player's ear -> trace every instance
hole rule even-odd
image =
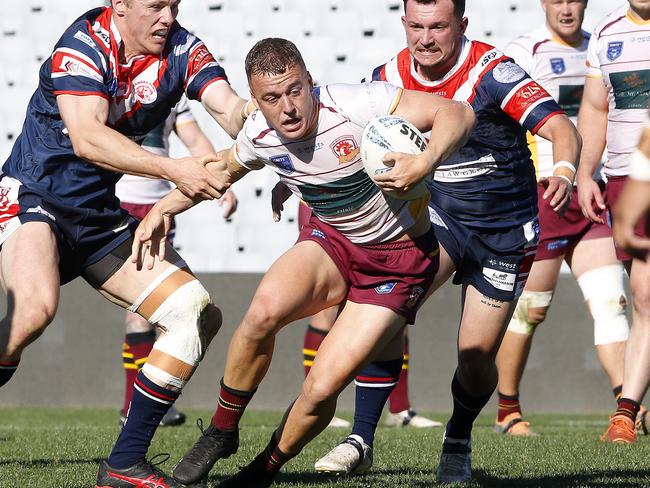
[[[469,20],[468,21],[468,17],[464,16],[461,20],[460,24],[461,32],[464,35],[467,29]]]
[[[314,82],[312,77],[309,71],[307,71],[308,82],[309,84],[310,90],[313,90],[314,86]]]
[[[259,104],[257,100],[251,90],[250,95],[251,95],[250,99],[253,103],[255,107],[255,108],[259,110]]]
[[[124,16],[125,12],[126,5],[126,1],[124,0],[112,0],[111,2],[113,9],[114,12],[119,16]]]

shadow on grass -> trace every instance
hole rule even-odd
[[[474,471],[474,482],[482,487],[509,488],[550,488],[583,486],[603,488],[647,486],[650,478],[650,469],[609,469],[597,471],[591,470],[587,473],[580,473],[561,475],[553,475],[531,478],[512,478],[494,477],[479,469]]]
[[[489,488],[551,488],[583,486],[593,488],[611,488],[648,486],[648,481],[650,477],[650,469],[611,469],[564,475],[553,475],[531,478],[505,478],[492,476],[479,469],[474,471],[474,478],[470,486],[477,486]],[[435,485],[435,473],[430,470],[417,470],[406,468],[402,469],[393,469],[377,470],[365,475],[358,475],[350,477],[343,477],[331,476],[310,472],[281,473],[274,481],[297,486],[305,486],[329,484],[333,486],[337,485],[339,481],[343,483],[357,482],[359,486],[373,486],[373,478],[377,475],[382,476],[399,477],[409,481],[408,488],[430,488]],[[209,477],[209,487],[218,487],[220,482],[226,479],[231,475],[218,475]]]
[[[44,467],[60,465],[85,464],[98,464],[105,458],[92,458],[90,459],[63,459],[59,460],[47,459],[34,459],[30,460],[10,459],[8,460],[4,459],[0,459],[0,466],[18,466],[26,468],[35,467]]]

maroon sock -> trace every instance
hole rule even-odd
[[[636,421],[636,417],[638,413],[640,407],[639,403],[631,399],[625,398],[620,398],[618,402],[618,407],[614,415],[622,415],[627,417],[634,422]]]
[[[211,420],[212,425],[221,430],[232,430],[237,429],[240,421],[244,413],[247,406],[254,395],[255,391],[241,391],[230,388],[225,385],[222,377],[221,384],[221,388],[216,411]]]
[[[123,366],[125,370],[125,393],[123,406],[121,411],[122,415],[126,415],[132,399],[133,391],[133,385],[138,372],[146,361],[155,341],[156,337],[155,330],[146,332],[126,334],[122,352]]]
[[[327,334],[327,331],[321,330],[309,325],[306,330],[304,338],[303,351],[304,360],[303,361],[305,376],[307,376],[310,370],[316,355],[317,351]]]
[[[505,395],[498,391],[498,408],[497,421],[501,422],[509,415],[513,413],[517,413],[521,414],[521,409],[519,399],[519,395]]]
[[[408,389],[409,359],[409,345],[408,336],[404,336],[403,359],[402,366],[398,382],[389,397],[389,409],[391,413],[396,413],[411,409],[410,408]]]
[[[274,433],[270,441],[264,450],[259,456],[264,462],[266,471],[274,474],[279,472],[283,465],[296,455],[290,455],[283,452],[279,449],[277,440],[278,434]]]

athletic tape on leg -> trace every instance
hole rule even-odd
[[[594,345],[600,345],[626,341],[629,336],[629,326],[626,315],[627,301],[623,283],[623,267],[620,263],[597,268],[583,273],[577,280],[594,321]]]
[[[196,279],[181,286],[165,299],[152,315],[149,321],[158,325],[165,331],[154,344],[154,348],[190,365],[195,366],[200,362],[207,346],[205,338],[204,323],[205,319],[204,314],[206,308],[210,303],[210,296],[201,283]]]
[[[546,308],[550,306],[553,295],[553,291],[545,291],[541,292],[524,290],[519,298],[514,312],[508,327],[508,331],[524,335],[529,335],[533,334],[535,329],[539,324],[532,323],[529,318],[529,308]]]

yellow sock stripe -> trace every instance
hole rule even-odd
[[[134,354],[125,352],[123,352],[122,355],[123,358],[133,359],[134,358]]]
[[[315,356],[317,354],[317,350],[309,349],[304,348],[303,351],[303,355],[311,356]]]
[[[124,369],[130,369],[137,370],[140,368],[136,365],[131,363],[124,363],[123,365]]]
[[[309,367],[313,366],[314,361],[312,360],[304,360],[303,363],[304,366]]]
[[[246,407],[239,405],[235,404],[225,401],[220,395],[219,400],[219,404],[223,407],[230,410],[234,410],[237,411],[242,410]]]

